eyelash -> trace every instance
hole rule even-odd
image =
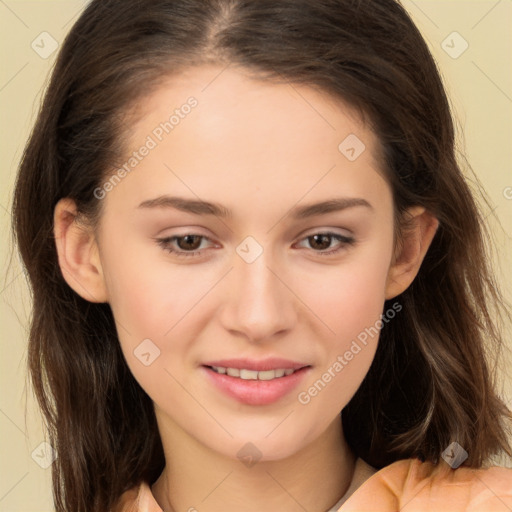
[[[182,239],[188,236],[196,236],[209,241],[209,238],[205,236],[192,233],[188,233],[180,236],[173,236],[164,238],[156,239],[158,245],[168,252],[178,257],[189,258],[199,256],[201,252],[201,250],[190,251],[176,250],[172,248],[170,244],[174,241]],[[313,250],[315,253],[321,256],[330,256],[339,253],[344,247],[354,245],[355,239],[352,237],[345,236],[340,234],[327,231],[325,232],[321,231],[304,237],[301,241],[305,240],[316,235],[328,236],[339,241],[340,245],[337,249],[326,251],[317,251]]]

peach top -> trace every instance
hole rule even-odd
[[[358,457],[352,481],[345,495],[327,512],[399,512],[512,512],[512,469],[500,467],[493,467],[485,469],[473,469],[461,467],[454,470],[442,460],[437,466],[429,462],[422,462],[417,459],[406,459],[397,461],[377,471]],[[114,512],[163,512],[153,496],[148,482],[143,482],[139,485],[125,492],[121,497]]]

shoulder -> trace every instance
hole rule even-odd
[[[427,462],[423,463],[417,459],[405,459],[396,462],[376,472],[365,481],[338,510],[342,512],[393,512],[397,510],[410,510],[416,512],[510,512],[512,508],[512,469],[493,467],[485,469],[474,469],[461,467],[454,470],[443,462],[437,465]],[[163,512],[152,495],[150,487],[145,481],[125,492],[111,512]]]
[[[162,510],[154,498],[149,485],[147,482],[143,481],[138,485],[130,489],[122,494],[115,506],[110,512],[163,512]]]
[[[453,469],[443,461],[436,465],[416,459],[405,459],[396,462],[378,471],[362,484],[339,510],[341,512],[351,512],[367,510],[382,512],[405,509],[417,512],[510,512],[512,508],[512,469],[493,467],[483,469],[461,468]],[[374,508],[377,502],[379,508]]]

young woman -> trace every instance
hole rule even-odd
[[[488,466],[491,455],[512,452],[507,435],[512,415],[495,391],[492,355],[500,351],[500,332],[492,321],[503,307],[486,259],[484,225],[455,157],[453,126],[445,91],[426,44],[401,5],[393,0],[123,0],[92,0],[63,45],[19,171],[14,203],[14,223],[19,247],[32,284],[34,305],[29,348],[30,373],[58,457],[52,467],[57,512],[159,511],[211,511],[502,510],[512,510],[512,470]]]

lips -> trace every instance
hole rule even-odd
[[[308,364],[281,358],[269,358],[262,360],[253,360],[245,358],[239,358],[235,359],[231,359],[210,361],[204,363],[204,366],[240,369],[244,369],[256,371],[262,371],[282,369],[290,369],[297,370],[304,367],[309,366]]]
[[[239,378],[245,380],[270,380],[290,375],[296,371],[296,370],[289,368],[283,368],[272,370],[259,371],[246,369],[241,369],[229,367],[212,366],[211,368],[216,372],[220,374],[226,374],[232,377]]]
[[[288,395],[299,383],[310,370],[311,366],[300,362],[278,358],[271,358],[263,360],[235,359],[210,361],[202,366],[207,378],[224,394],[242,403],[249,405],[265,405],[273,403]]]

